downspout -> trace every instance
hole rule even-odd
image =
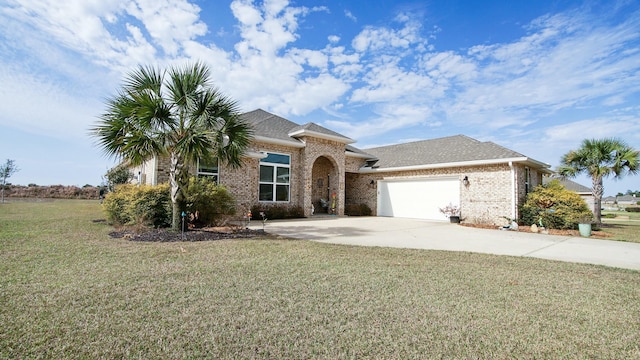
[[[508,165],[509,164],[511,176],[511,215],[510,217],[512,220],[516,218],[516,189],[515,174],[515,170],[512,161],[509,161]]]

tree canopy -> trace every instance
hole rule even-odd
[[[606,138],[604,139],[585,139],[578,149],[570,151],[562,156],[558,172],[562,177],[574,177],[580,174],[586,174],[590,176],[592,180],[592,193],[594,197],[594,214],[597,222],[601,224],[601,202],[604,191],[603,178],[611,176],[615,178],[620,178],[629,174],[636,174],[640,169],[640,155],[639,151],[635,150],[621,139],[613,138]]]
[[[0,179],[2,179],[2,187],[1,191],[2,203],[4,203],[4,197],[6,182],[6,180],[12,176],[16,172],[20,170],[15,163],[15,160],[7,159],[5,163],[0,166]]]

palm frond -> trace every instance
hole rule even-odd
[[[142,66],[137,69],[129,73],[124,82],[123,89],[127,92],[140,93],[147,90],[160,95],[163,82],[163,76],[160,71],[150,66]]]
[[[242,121],[238,116],[232,116],[226,119],[222,127],[216,136],[217,150],[218,159],[219,158],[226,162],[232,167],[236,168],[242,166],[242,156],[246,150],[252,138],[252,131],[250,126]]]

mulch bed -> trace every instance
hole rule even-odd
[[[259,237],[263,238],[271,236],[261,230],[220,228],[208,228],[185,231],[184,234],[167,229],[126,229],[110,232],[109,236],[113,238],[123,238],[130,241],[147,242],[177,242],[188,241],[192,242],[199,241],[209,241],[231,239],[247,239]]]
[[[552,229],[548,229],[548,235],[556,235],[576,237],[580,237],[580,234],[578,230],[568,230]],[[462,223],[460,225],[464,226],[477,228],[490,229],[502,231],[497,225],[478,224]],[[601,230],[592,230],[592,237],[603,238],[608,238],[614,235]],[[531,230],[529,226],[519,226],[518,232],[526,232],[531,233]]]

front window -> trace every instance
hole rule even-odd
[[[211,178],[214,182],[218,183],[219,169],[218,163],[218,159],[214,158],[213,160],[209,161],[200,160],[198,162],[197,177],[207,177]]]
[[[266,158],[261,159],[259,173],[259,201],[284,202],[288,202],[290,193],[290,156],[281,154],[268,153]]]
[[[531,185],[530,180],[531,182],[530,175],[530,169],[527,167],[525,167],[525,174],[524,178],[525,184],[525,194],[528,194],[531,190]]]

